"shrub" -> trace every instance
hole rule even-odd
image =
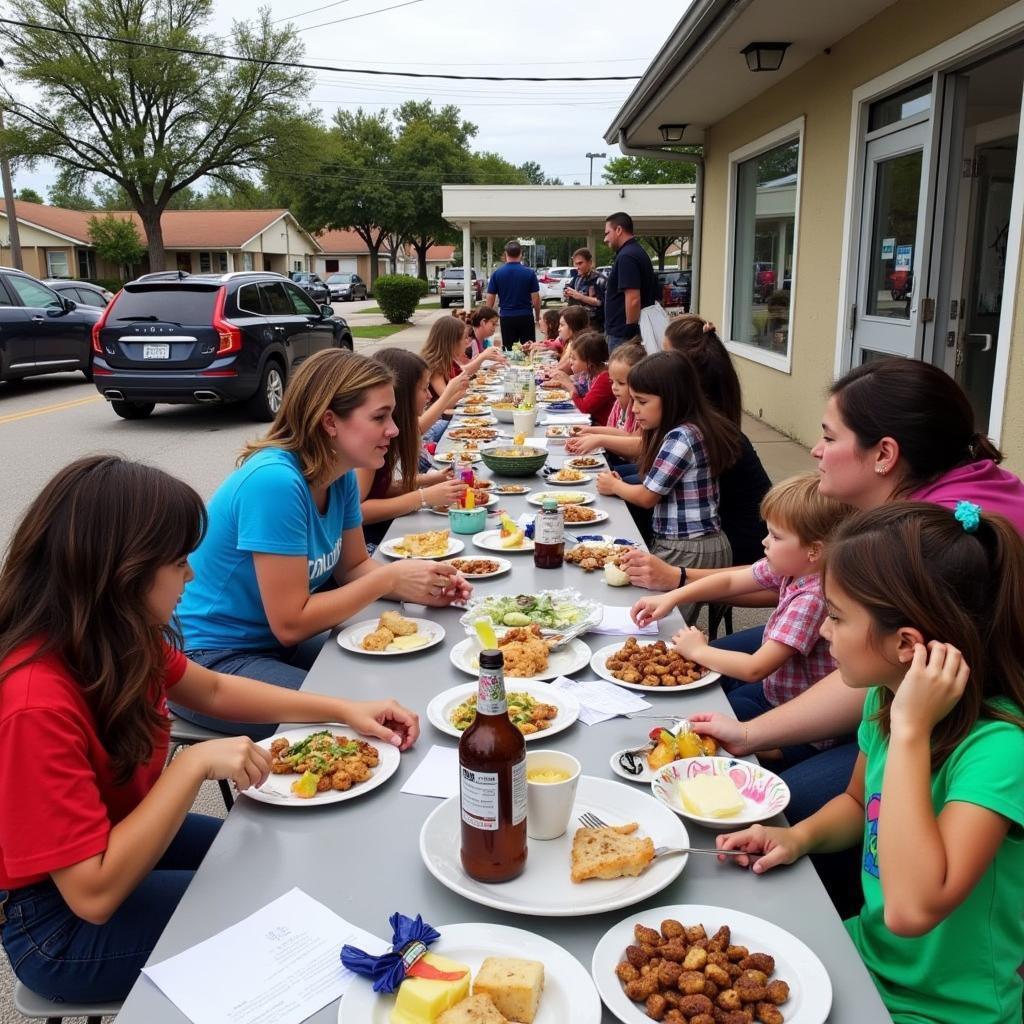
[[[99,287],[104,288],[114,293],[120,290],[124,283],[123,279],[117,278],[95,278],[90,281]]]
[[[426,282],[419,278],[406,275],[383,275],[378,277],[374,285],[373,294],[388,321],[394,324],[406,322],[415,310],[419,300],[427,291]]]

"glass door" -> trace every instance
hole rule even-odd
[[[921,301],[927,276],[927,260],[925,250],[927,189],[921,186],[928,181],[928,149],[932,121],[924,120],[867,142],[865,153],[865,169],[856,306],[854,314],[853,365],[880,355],[918,356],[920,347]]]

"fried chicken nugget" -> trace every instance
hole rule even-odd
[[[768,982],[767,987],[767,1001],[779,1006],[784,1003],[789,999],[790,991],[788,983],[781,979],[777,979]]]
[[[378,625],[378,629],[387,629],[396,636],[414,635],[418,630],[418,624],[404,617],[398,611],[388,610],[381,615]]]
[[[755,1006],[755,1019],[762,1024],[784,1024],[784,1019],[783,1015],[776,1005],[770,1002],[758,1002]]]
[[[394,635],[391,630],[385,627],[378,626],[377,629],[365,635],[360,644],[363,649],[369,651],[383,651],[394,639]]]
[[[648,996],[645,1002],[645,1011],[647,1016],[651,1019],[658,1021],[662,1021],[665,1017],[668,1006],[664,997],[659,993],[655,993]]]

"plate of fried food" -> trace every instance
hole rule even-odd
[[[649,1024],[650,1020],[698,1022],[702,1024],[748,1024],[755,1020],[764,1024],[824,1024],[832,1004],[832,988],[828,972],[818,957],[804,942],[775,924],[737,910],[703,905],[672,905],[648,909],[640,915],[631,915],[608,930],[596,945],[591,970],[606,1007],[624,1024]],[[648,965],[653,961],[661,961],[653,971]]]
[[[393,559],[412,558],[440,559],[459,553],[465,548],[464,542],[450,536],[450,531],[445,529],[411,534],[387,540],[380,545],[379,550],[385,555]]]
[[[271,774],[262,787],[243,790],[244,795],[261,802],[292,806],[310,806],[343,801],[363,795],[384,783],[398,768],[401,756],[395,746],[375,740],[357,737],[347,726],[336,725],[311,725],[287,730],[258,743],[271,753]]]
[[[460,858],[460,809],[458,796],[445,800],[424,822],[420,835],[420,855],[426,867],[441,884],[472,901],[514,913],[548,917],[569,917],[596,914],[635,904],[664,889],[682,873],[688,857],[684,854],[654,858],[656,846],[689,847],[688,833],[678,817],[654,799],[623,783],[582,775],[579,781],[569,826],[563,837],[544,841],[529,840],[526,867],[521,876],[498,885],[477,882],[465,873]],[[578,816],[589,812],[610,825],[600,829],[578,827]]]
[[[445,629],[439,624],[428,620],[404,616],[394,609],[383,613],[378,619],[359,622],[345,628],[337,635],[337,643],[344,649],[355,653],[379,656],[397,656],[432,647],[442,642],[445,636]]]
[[[510,628],[498,637],[498,645],[504,656],[504,674],[508,679],[517,678],[547,680],[574,673],[587,666],[591,656],[591,648],[581,640],[575,639],[552,651],[556,638],[545,639],[538,624]],[[472,635],[457,644],[450,650],[450,660],[454,666],[472,676],[479,675],[479,657],[482,647],[478,637]]]
[[[500,558],[485,558],[466,557],[446,560],[467,579],[476,580],[491,578],[510,571],[512,564],[508,559]]]
[[[374,992],[372,979],[356,977],[345,992],[338,1010],[338,1024],[389,1024],[393,1020],[414,1018],[391,1016],[397,1008],[401,1014],[405,1006],[418,1010],[424,1002],[436,1003],[442,1009],[434,1024],[508,1024],[513,1020],[536,1024],[599,1024],[602,1013],[600,997],[587,969],[564,949],[548,939],[524,930],[490,922],[443,925],[425,958],[427,963],[450,974],[464,973],[452,981],[408,977],[394,995]]]
[[[565,561],[578,566],[585,572],[591,572],[602,569],[609,563],[618,566],[626,552],[636,547],[636,542],[607,535],[598,534],[578,537],[576,545],[564,554]]]
[[[582,505],[562,505],[563,515],[565,525],[594,524],[609,520],[609,513],[605,510],[586,507]]]
[[[594,475],[580,470],[562,466],[562,468],[547,475],[546,482],[550,484],[565,485],[580,485],[589,483],[594,479]]]
[[[542,385],[538,395],[538,403],[564,402],[571,399],[570,394],[563,389],[555,387],[553,388],[545,387]]]
[[[564,465],[572,469],[585,470],[591,470],[603,468],[605,464],[605,460],[591,455],[577,456],[566,460]]]
[[[450,427],[445,435],[453,441],[484,441],[489,442],[494,440],[501,434],[498,430],[486,427],[470,426]]]
[[[481,456],[478,451],[466,450],[451,450],[430,456],[435,462],[447,465],[470,465],[481,461]]]
[[[678,814],[709,828],[739,828],[763,821],[783,812],[790,800],[790,792],[786,783],[779,776],[758,764],[729,757],[698,756],[668,763],[658,770],[650,783],[653,796]]]
[[[720,675],[694,663],[670,648],[664,640],[639,640],[632,635],[622,644],[613,643],[596,651],[591,660],[591,667],[602,678],[626,688],[648,692],[660,692],[698,689],[718,680]]]
[[[531,488],[525,485],[504,483],[497,485],[494,489],[494,493],[503,496],[516,496],[525,494],[530,492]]]
[[[583,505],[592,504],[595,500],[595,496],[586,492],[574,491],[556,492],[542,491],[530,496],[527,500],[531,505],[543,506],[545,500],[554,500],[559,506],[574,505]]]
[[[491,406],[483,403],[476,399],[467,399],[457,403],[458,416],[469,416],[482,417],[489,416],[492,412]]]
[[[456,417],[458,421],[458,427],[466,427],[470,428],[477,427],[487,427],[492,426],[499,421],[492,415],[484,416],[470,415],[459,413]]]
[[[511,681],[506,690],[509,718],[520,730],[527,741],[550,737],[565,730],[575,722],[579,715],[579,704],[571,694],[563,693],[535,680]],[[460,737],[475,718],[478,683],[467,683],[450,688],[435,696],[427,706],[427,719],[438,729],[451,736]]]

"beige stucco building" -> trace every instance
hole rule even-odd
[[[808,445],[817,438],[825,388],[835,375],[881,353],[931,360],[956,376],[971,396],[979,422],[1007,453],[1010,469],[1024,471],[1024,282],[1021,275],[1021,224],[1024,211],[1024,155],[1018,145],[1024,84],[1024,4],[984,0],[695,0],[611,125],[605,138],[631,152],[659,150],[668,142],[699,143],[705,148],[697,195],[696,309],[717,323],[740,373],[748,409]],[[781,67],[771,71],[748,71],[748,62],[778,60],[764,42],[784,44]]]

